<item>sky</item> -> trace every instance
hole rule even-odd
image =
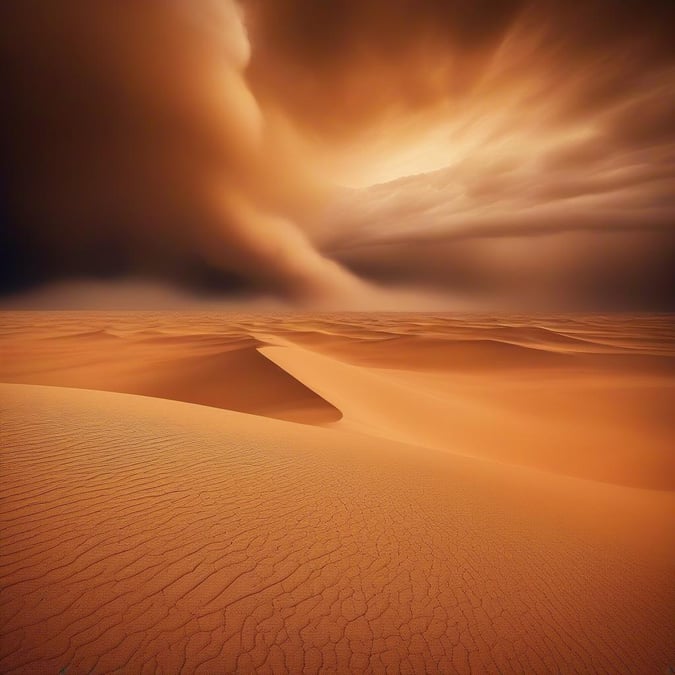
[[[0,6],[0,81],[3,93],[0,171],[0,306],[176,306],[276,304],[309,308],[600,311],[675,310],[675,48],[669,28],[675,24],[675,4],[669,0],[592,0],[582,3],[547,0],[216,0],[5,0]]]

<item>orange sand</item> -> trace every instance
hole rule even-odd
[[[381,672],[504,673],[592,672],[663,673],[674,663],[675,493],[672,407],[675,382],[672,323],[669,317],[510,319],[354,315],[263,317],[130,313],[5,313],[0,320],[1,441],[0,672],[67,673]]]

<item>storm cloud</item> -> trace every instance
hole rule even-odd
[[[231,290],[252,285],[298,297],[339,293],[356,281],[335,263],[323,258],[295,223],[311,201],[312,186],[284,139],[266,119],[243,75],[251,53],[240,8],[230,1],[122,3],[111,0],[13,0],[2,5],[0,18],[7,107],[3,121],[4,266],[7,286],[67,276],[123,276],[131,273],[172,279],[184,283]]]
[[[2,123],[1,205],[2,284],[5,293],[62,279],[147,277],[230,297],[272,293],[295,300],[363,305],[371,280],[393,291],[407,285],[489,306],[637,309],[672,308],[670,271],[675,247],[675,55],[669,30],[675,21],[675,6],[670,1],[594,0],[583,4],[522,0],[325,0],[212,0],[121,3],[107,0],[7,0],[0,8],[0,50],[6,104]]]

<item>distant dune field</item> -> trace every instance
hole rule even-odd
[[[675,420],[675,330],[668,316],[494,317],[410,314],[244,315],[159,313],[7,312],[0,316],[0,673],[251,673],[255,672],[422,673],[666,673],[675,666]]]

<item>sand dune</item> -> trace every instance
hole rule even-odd
[[[674,662],[675,460],[672,452],[675,342],[669,317],[564,317],[544,319],[411,315],[233,316],[157,313],[16,313],[2,314],[0,334],[0,448],[0,673],[382,672],[441,673],[666,672]]]
[[[2,574],[2,672],[200,672],[452,672],[662,672],[672,660],[673,557],[670,527],[675,506],[674,494],[602,485],[357,436],[175,402],[117,394],[6,384],[1,388],[3,405]]]
[[[125,338],[100,330],[43,337],[38,343],[23,340],[8,346],[9,357],[0,368],[3,381],[97,389],[165,398],[314,424],[333,422],[340,419],[341,413],[326,401],[258,353],[255,348],[261,344],[249,337],[230,338],[205,335],[176,336],[142,333]]]
[[[674,423],[667,403],[675,400],[675,383],[616,376],[599,380],[596,373],[587,378],[579,375],[546,383],[537,378],[506,382],[444,377],[432,379],[397,371],[367,370],[298,347],[268,346],[259,349],[262,353],[335,406],[345,416],[340,426],[395,440],[514,463],[529,465],[577,476],[639,487],[675,490],[675,454],[672,450]]]
[[[302,330],[290,329],[281,333],[289,342],[356,365],[380,368],[435,372],[482,372],[532,370],[564,370],[618,372],[645,372],[675,376],[672,330],[668,342],[662,345],[646,342],[644,333],[641,342],[637,337],[631,342],[620,337],[624,331],[615,326],[593,337],[572,337],[554,330],[527,326],[454,326],[441,323],[411,331],[409,325],[403,332],[397,324],[394,331],[381,327],[362,326],[360,330],[344,331],[341,326],[336,333],[326,329]],[[261,342],[278,343],[277,335],[260,336]],[[649,330],[648,337],[655,339]]]

